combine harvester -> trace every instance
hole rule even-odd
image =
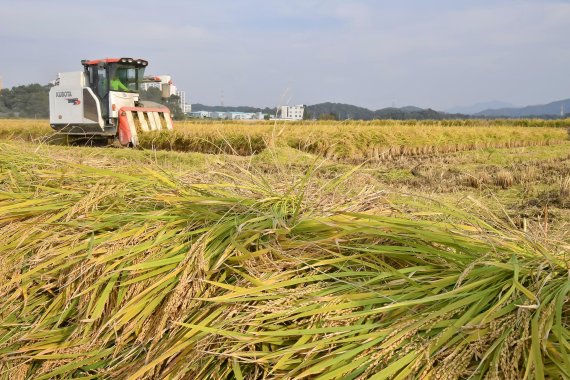
[[[138,133],[159,130],[173,130],[173,125],[170,110],[166,107],[157,103],[139,100],[140,83],[156,82],[161,83],[162,97],[167,99],[170,95],[170,82],[162,81],[160,77],[144,77],[144,71],[149,62],[141,59],[123,58],[108,58],[97,60],[82,60],[83,71],[60,73],[49,94],[50,110],[50,124],[53,129],[73,139],[80,139],[117,141],[123,146],[138,146]]]

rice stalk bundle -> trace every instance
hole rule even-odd
[[[18,157],[18,149],[0,148],[0,377],[30,379],[74,378],[93,379],[287,379],[520,378],[568,378],[570,374],[570,280],[564,254],[554,254],[515,231],[438,204],[419,203],[410,198],[402,203],[388,203],[381,194],[364,194],[357,200],[330,201],[326,194],[347,176],[315,189],[308,174],[286,189],[245,172],[215,184],[181,181],[157,169],[131,173],[53,161],[32,155]]]
[[[559,192],[560,198],[564,199],[565,198],[570,199],[570,175],[560,179],[560,188]]]
[[[504,189],[507,189],[513,186],[515,182],[515,178],[511,172],[507,170],[501,169],[495,174],[494,181],[495,185],[499,186]]]

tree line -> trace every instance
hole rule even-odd
[[[16,86],[8,89],[3,89],[0,93],[0,117],[17,118],[49,118],[49,92],[52,85],[31,84],[27,85]],[[184,118],[184,114],[179,103],[180,99],[175,94],[164,100],[161,97],[161,91],[156,88],[149,88],[149,91],[141,90],[140,93],[141,100],[148,100],[163,104],[169,108],[174,119]]]
[[[49,118],[49,91],[52,86],[48,85],[32,84],[13,87],[10,89],[3,89],[0,93],[0,116],[5,117],[40,118]]]
[[[404,107],[400,108],[390,107],[377,110],[373,110],[348,104],[329,102],[306,106],[304,119],[329,120],[364,120],[385,119],[406,120],[410,119],[419,120],[463,119],[470,118],[493,118],[492,116],[476,115],[452,114],[440,112],[430,109],[423,109],[416,107]],[[43,118],[49,118],[49,91],[52,85],[36,84],[17,86],[7,89],[3,89],[0,93],[0,117]],[[161,98],[161,90],[151,87],[147,91],[143,90],[139,91],[141,100],[150,100],[167,106],[170,110],[174,119],[182,119],[186,117],[180,106],[180,98],[174,94],[165,100]],[[191,105],[194,111],[226,111],[261,112],[271,115],[277,114],[277,108],[260,108],[245,106],[234,107],[222,106],[207,106],[199,103]],[[560,118],[560,115],[550,115],[538,114],[532,117],[552,119]]]

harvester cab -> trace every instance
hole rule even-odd
[[[156,130],[173,130],[173,124],[169,109],[157,103],[140,100],[139,91],[142,83],[154,82],[161,86],[163,97],[169,97],[169,82],[165,82],[159,77],[145,77],[144,72],[148,62],[142,59],[122,58],[109,58],[97,60],[81,60],[84,70],[79,72],[68,72],[59,74],[54,86],[50,90],[49,98],[50,106],[50,123],[53,129],[63,134],[79,137],[116,139],[124,146],[138,146],[138,134]]]

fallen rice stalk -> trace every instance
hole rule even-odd
[[[319,193],[303,199],[305,180],[282,192],[263,182],[240,177],[220,185],[183,183],[159,171],[131,174],[42,159],[39,155],[18,156],[18,150],[6,147],[0,149],[0,377],[44,379],[74,377],[121,379],[151,378],[236,379],[445,378],[564,378],[570,376],[570,324],[568,263],[516,232],[484,222],[475,217],[441,205],[405,202],[409,213],[399,213],[387,203],[360,201],[360,206],[316,208]]]

